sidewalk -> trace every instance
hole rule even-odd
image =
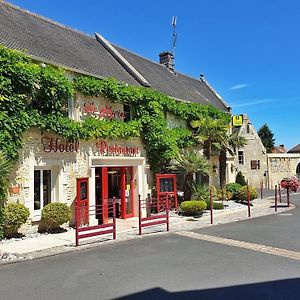
[[[35,237],[23,239],[15,239],[0,242],[0,264],[3,263],[31,259],[68,252],[77,251],[81,249],[86,249],[132,239],[139,238],[138,231],[138,218],[132,218],[127,220],[117,219],[117,240],[112,240],[111,235],[104,236],[96,238],[87,239],[81,242],[82,246],[75,248],[75,229],[69,228],[66,232],[55,234],[42,234]],[[203,216],[196,218],[179,216],[173,213],[170,216],[170,232],[174,232],[184,230],[189,230],[233,222],[248,219],[248,209],[247,205],[238,205],[233,208],[221,210],[214,210],[213,214],[214,224],[210,225],[210,215],[209,211],[205,212]],[[274,205],[274,199],[270,198],[252,200],[251,213],[251,218],[275,214]],[[148,236],[152,233],[165,233],[165,225],[150,227],[143,229],[143,237]],[[277,214],[293,209],[293,204],[290,208],[286,207],[286,203],[279,203]]]

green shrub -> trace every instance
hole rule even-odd
[[[213,201],[213,209],[218,210],[224,209],[224,205],[220,202],[217,202]],[[206,201],[207,206],[206,209],[209,210],[210,208],[210,201],[208,201],[210,200]]]
[[[208,185],[203,184],[199,184],[195,183],[192,186],[192,199],[205,201],[210,198],[208,197],[210,196],[209,189]]]
[[[240,184],[242,186],[246,186],[247,184],[247,183],[243,175],[242,176],[242,172],[239,171],[237,174],[236,179],[236,183]]]
[[[8,203],[4,208],[4,233],[6,237],[11,237],[15,234],[18,233],[18,230],[21,226],[23,224],[26,222],[30,214],[29,209],[24,206],[23,204],[15,203]]]
[[[42,222],[45,226],[47,231],[53,231],[59,229],[60,225],[61,225],[70,221],[71,217],[71,210],[69,206],[67,204],[54,202],[56,203],[50,203],[45,206],[42,210],[41,220]]]
[[[226,191],[233,193],[232,194],[232,198],[230,199],[236,199],[234,200],[238,199],[238,192],[242,186],[238,183],[230,183],[226,185]]]
[[[213,199],[217,199],[217,197],[218,191],[216,187],[212,186],[210,186],[211,192],[212,190],[212,195]]]
[[[180,207],[184,215],[189,216],[194,216],[201,215],[204,210],[205,210],[207,205],[205,201],[192,200],[190,201],[185,201],[181,203]]]
[[[248,197],[247,188],[247,186],[242,186],[244,187],[241,187],[238,193],[238,200],[243,201],[247,201]],[[249,186],[250,201],[251,200],[256,199],[257,197],[257,191],[255,187],[253,186]]]
[[[0,240],[4,238],[4,209],[0,207]]]
[[[217,196],[217,197],[219,201],[223,200],[222,201],[224,200],[227,201],[233,198],[231,197],[233,196],[232,192],[228,191],[224,188],[222,189],[218,189]]]

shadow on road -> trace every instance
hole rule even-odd
[[[281,280],[259,283],[233,286],[202,290],[194,290],[178,292],[169,292],[160,288],[155,288],[138,293],[124,296],[119,298],[115,298],[113,299],[126,300],[137,299],[142,300],[147,299],[151,300],[156,299],[162,300],[167,299],[192,299],[215,300],[257,300],[255,299],[264,300],[300,300],[300,277],[295,279],[291,279]]]

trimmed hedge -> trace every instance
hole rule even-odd
[[[204,210],[206,209],[207,205],[205,201],[192,200],[190,201],[185,201],[181,203],[180,207],[183,213],[183,215],[190,216],[194,216],[201,215]]]
[[[22,204],[16,203],[9,203],[4,207],[3,211],[4,221],[4,235],[9,238],[18,233],[18,229],[22,226],[21,225],[25,224],[30,214],[29,209]]]
[[[228,201],[231,199],[232,199],[233,195],[233,193],[229,191],[228,191],[224,188],[222,189],[218,189],[218,194],[217,196],[218,200],[223,201],[223,200]]]
[[[238,193],[238,200],[243,201],[247,201],[248,199],[247,186],[242,186],[244,187],[241,187]],[[257,198],[257,191],[255,187],[253,186],[249,186],[250,201],[251,200],[253,200]]]
[[[48,231],[53,231],[59,229],[60,225],[61,225],[70,221],[71,217],[71,210],[69,206],[67,205],[68,204],[55,202],[56,203],[50,203],[45,206],[42,210],[41,220],[46,227],[47,232]]]
[[[213,201],[213,209],[218,210],[224,209],[224,205],[220,202],[217,202]],[[209,210],[210,208],[210,201],[208,201],[210,200],[206,201],[207,206],[206,209]]]

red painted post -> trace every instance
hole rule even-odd
[[[210,214],[211,224],[213,224],[213,206],[212,195],[212,191],[210,188]]]
[[[117,198],[113,197],[113,238],[115,241],[116,237],[116,199]]]
[[[289,191],[289,187],[287,187],[287,206],[290,207],[290,202]]]
[[[250,204],[250,198],[249,185],[247,185],[247,191],[248,205],[248,217],[251,217]]]
[[[263,181],[261,181],[261,199],[263,199]]]
[[[279,199],[280,204],[282,202],[281,199],[281,191],[280,184],[278,185]]]
[[[169,231],[169,199],[167,195],[166,204],[166,217],[167,225],[166,223],[167,227],[167,231]]]
[[[141,221],[142,216],[141,205],[141,197],[139,194],[138,197],[139,205],[138,203],[139,209],[139,234],[141,237],[142,233],[142,229],[141,224],[142,226]]]
[[[79,225],[78,222],[79,224],[78,215],[78,203],[76,199],[75,204],[75,243],[76,247],[79,246],[79,242],[78,229]]]
[[[275,185],[275,212],[277,212],[277,185]]]

